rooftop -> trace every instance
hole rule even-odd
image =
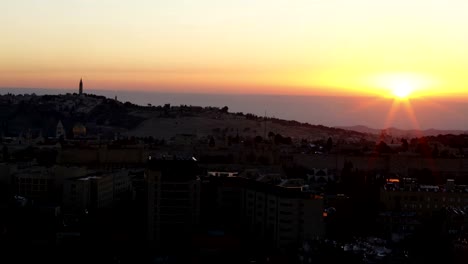
[[[422,192],[445,193],[468,193],[468,186],[464,185],[454,185],[450,187],[446,185],[431,185],[413,184],[410,186],[405,186],[400,184],[396,182],[389,182],[382,187],[386,191],[391,191],[414,192]],[[449,182],[452,184],[454,182]]]

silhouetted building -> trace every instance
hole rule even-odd
[[[58,139],[62,138],[65,139],[66,137],[66,133],[62,122],[60,121],[59,121],[56,127],[56,138]]]
[[[112,175],[108,174],[91,173],[84,177],[80,177],[66,180],[63,187],[63,203],[65,208],[78,211],[90,209],[96,209],[108,207],[112,205],[114,193],[113,192],[113,179]]]
[[[441,186],[435,185],[423,185],[412,182],[413,183],[405,183],[404,180],[392,181],[388,181],[386,185],[381,189],[380,196],[380,200],[385,206],[387,210],[398,211],[416,212],[417,215],[427,217],[431,217],[434,213],[449,207],[454,208],[464,208],[468,202],[468,190],[467,186],[454,184],[453,180],[448,179],[446,184]]]
[[[89,165],[98,165],[101,167],[108,167],[113,168],[130,167],[141,166],[146,162],[146,158],[150,152],[149,149],[145,148],[143,144],[120,145],[116,144],[112,145],[108,144],[87,144],[85,145],[64,145],[58,155],[57,159],[57,163],[62,164]]]
[[[14,192],[12,184],[12,179],[11,175],[12,175],[16,167],[17,166],[12,166],[6,163],[0,163],[0,207],[7,202],[9,198],[13,193]]]
[[[199,170],[197,162],[194,158],[165,157],[159,158],[150,157],[148,163],[148,167],[145,173],[147,191],[148,207],[147,211],[148,223],[148,238],[151,243],[159,247],[182,247],[190,243],[191,235],[199,223],[200,211],[200,185]]]
[[[300,245],[304,240],[312,240],[324,236],[325,232],[325,228],[323,219],[324,205],[323,197],[310,192],[307,185],[304,185],[302,180],[288,180],[279,178],[279,175],[267,174],[254,179],[249,179],[242,191],[241,198],[241,212],[243,221],[250,233],[258,239],[271,243],[271,246],[281,248]]]
[[[315,184],[319,183],[323,183],[334,182],[335,180],[335,175],[331,171],[326,168],[315,168],[310,171],[312,172],[307,174],[307,179],[309,183],[315,183]]]
[[[31,166],[18,170],[14,175],[15,190],[15,194],[30,199],[37,201],[50,201],[55,198],[54,189],[55,179],[55,175],[53,170],[49,168],[37,166]]]
[[[83,84],[82,79],[80,79],[79,88],[79,95],[82,95],[83,93]]]

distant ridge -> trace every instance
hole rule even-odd
[[[326,140],[330,137],[337,139],[359,141],[363,139],[374,140],[375,136],[347,130],[283,119],[259,116],[250,113],[236,112],[229,112],[228,107],[180,105],[165,104],[156,106],[151,104],[144,106],[109,98],[104,96],[85,93],[82,95],[67,93],[68,94],[50,95],[23,94],[19,95],[10,94],[0,95],[0,134],[10,137],[15,137],[29,131],[32,133],[41,134],[45,137],[55,137],[57,125],[60,121],[68,134],[72,136],[72,128],[78,124],[84,125],[88,134],[106,138],[115,138],[115,135],[132,137],[153,138],[169,140],[179,135],[193,135],[200,138],[214,136],[221,138],[240,136],[251,138],[259,136],[265,137],[265,132],[270,132],[295,139]]]
[[[433,136],[450,134],[457,135],[464,134],[468,134],[468,131],[460,130],[440,130],[436,129],[418,130],[405,130],[392,127],[385,129],[380,129],[370,128],[366,126],[362,125],[357,125],[355,126],[337,126],[337,128],[354,131],[362,133],[378,135],[383,131],[385,131],[387,135],[390,135],[394,137],[400,137],[411,138],[423,136]]]

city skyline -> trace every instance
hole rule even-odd
[[[0,110],[0,242],[3,262],[78,263],[348,263],[404,264],[411,263],[468,263],[468,80],[465,72],[468,65],[467,0],[235,0],[137,0],[18,0],[0,2]]]
[[[466,98],[463,70],[468,57],[463,49],[468,40],[462,33],[468,4],[461,1],[382,1],[378,3],[371,1],[261,1],[239,1],[228,3],[204,0],[200,1],[141,1],[137,3],[127,3],[123,1],[69,1],[65,3],[58,1],[17,1],[2,4],[4,12],[0,22],[8,26],[0,30],[4,40],[0,45],[0,87],[72,88],[81,75],[90,89],[131,90],[185,93],[320,95],[349,95],[356,96]]]

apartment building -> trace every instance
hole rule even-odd
[[[241,196],[241,217],[248,229],[261,239],[272,242],[274,247],[282,248],[299,244],[306,240],[315,239],[324,235],[325,229],[323,218],[323,197],[310,191],[307,185],[304,185],[303,179],[281,179],[279,174],[266,174],[253,178],[244,178],[245,182]]]
[[[150,157],[148,161],[148,166],[145,172],[145,177],[147,196],[148,240],[153,244],[159,247],[183,246],[190,242],[191,234],[198,225],[200,216],[200,184],[199,171],[196,159],[189,157]]]

